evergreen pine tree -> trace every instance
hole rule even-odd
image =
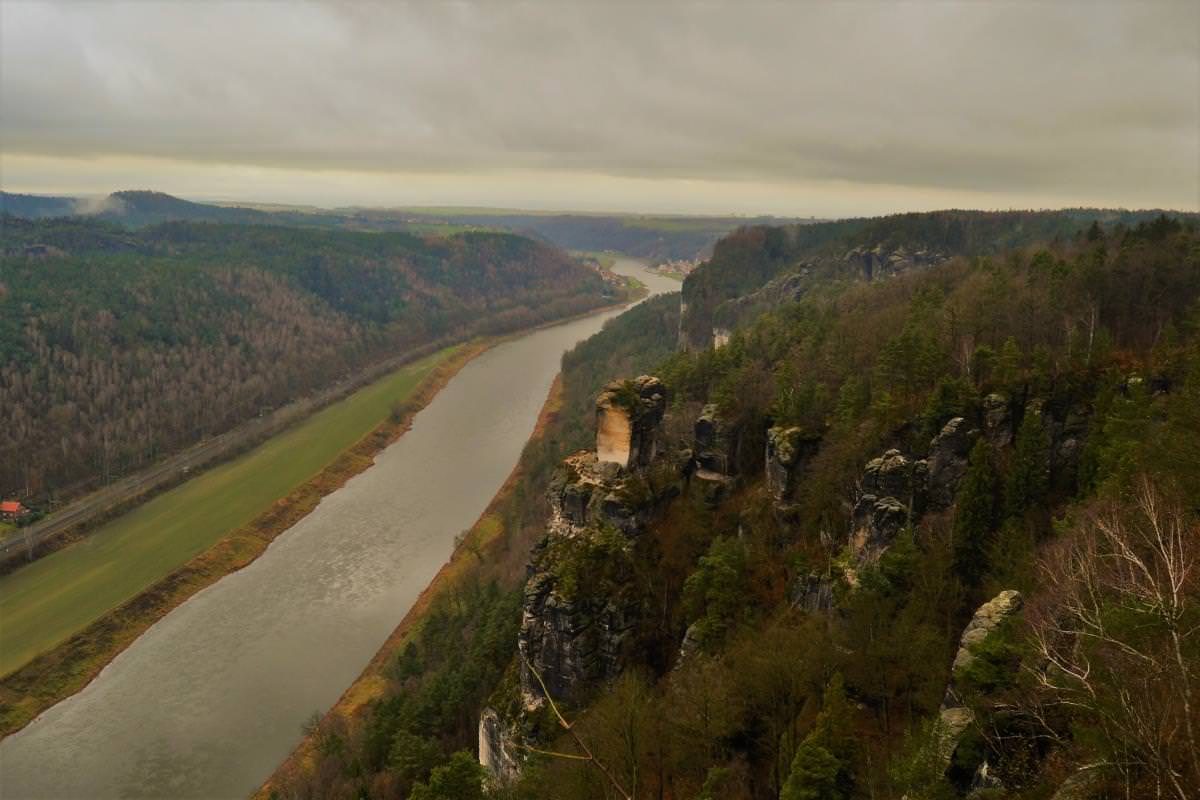
[[[1005,494],[1005,518],[1020,518],[1028,508],[1038,505],[1045,498],[1049,482],[1048,460],[1050,443],[1043,416],[1039,413],[1029,413],[1025,417],[1017,435],[1013,463],[1008,476]]]
[[[967,471],[959,491],[954,526],[955,570],[966,586],[976,586],[986,570],[986,555],[990,537],[995,526],[996,508],[997,480],[990,447],[985,440],[980,439],[970,453]]]

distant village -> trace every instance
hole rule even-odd
[[[701,262],[698,260],[668,260],[653,266],[650,269],[661,274],[681,279],[685,277],[698,267]]]

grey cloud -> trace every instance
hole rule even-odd
[[[1200,183],[1200,11],[1195,4],[701,4],[517,3],[311,4],[4,4],[0,8],[0,136],[7,151],[51,155],[123,154],[311,169],[469,173],[506,169],[563,170],[613,175],[754,181],[830,181],[983,191],[1159,198],[1162,204],[1196,206]]]

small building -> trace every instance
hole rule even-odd
[[[29,511],[20,501],[12,500],[0,501],[0,519],[7,520],[15,520],[26,515]]]

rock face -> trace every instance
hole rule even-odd
[[[835,582],[834,578],[813,574],[808,574],[797,579],[792,591],[792,607],[814,614],[829,612],[833,607]]]
[[[929,466],[925,460],[912,461],[898,450],[893,449],[867,463],[861,482],[861,492],[853,512],[853,528],[850,539],[850,550],[856,566],[874,563],[906,525],[920,516],[924,508]]]
[[[970,665],[975,659],[973,649],[982,643],[1004,622],[1021,609],[1024,600],[1018,590],[1005,590],[989,601],[979,607],[960,638],[960,645],[953,663],[952,672],[956,674]],[[954,683],[952,679],[947,695],[947,700],[951,700]]]
[[[522,657],[521,674],[522,701],[527,711],[539,708],[545,698],[542,683],[556,700],[574,698],[580,689],[614,678],[619,674],[628,636],[640,617],[635,596],[619,592],[604,596],[566,593],[553,572],[539,572],[531,576],[526,585],[518,649]]]
[[[859,265],[863,276],[867,280],[898,275],[913,269],[938,264],[947,259],[944,254],[923,249],[911,251],[902,246],[890,247],[881,244],[873,247],[865,246],[856,247],[845,254],[845,261]]]
[[[768,490],[777,503],[784,502],[790,498],[798,477],[808,462],[819,448],[819,439],[805,434],[799,427],[784,428],[774,427],[768,430],[765,451],[765,463],[766,483]]]
[[[1052,441],[1051,460],[1051,469],[1064,474],[1074,475],[1078,472],[1079,461],[1088,432],[1088,418],[1076,413],[1068,412],[1060,423],[1052,418],[1048,418],[1048,426]]]
[[[694,456],[697,468],[722,475],[732,475],[734,471],[734,443],[727,426],[719,416],[718,408],[714,403],[704,406],[694,426]]]
[[[665,500],[679,492],[680,466],[665,457],[654,458],[665,405],[666,390],[656,377],[643,376],[635,380],[608,384],[597,400],[597,453],[583,451],[567,458],[553,478],[548,492],[551,509],[546,535],[533,552],[524,596],[522,622],[518,639],[521,701],[526,710],[534,710],[545,700],[542,682],[553,697],[568,699],[619,674],[630,634],[639,621],[642,607],[629,562],[633,543]],[[720,424],[714,417],[705,433],[713,449],[721,443]]]
[[[606,526],[613,527],[630,536],[636,535],[643,526],[646,516],[654,510],[655,504],[648,495],[654,491],[647,476],[640,471],[625,470],[613,462],[599,460],[596,453],[582,451],[567,458],[552,477],[548,491],[551,509],[547,535],[567,537],[578,535],[590,529]]]
[[[969,452],[978,431],[968,429],[966,421],[961,417],[955,417],[947,422],[940,432],[931,442],[928,459],[928,485],[930,506],[947,509],[953,502],[958,486],[967,470]]]
[[[768,311],[800,300],[814,283],[812,276],[812,264],[808,262],[800,262],[792,271],[774,278],[759,288],[751,292],[727,299],[719,304],[713,315],[716,326],[722,329],[736,328],[739,324],[752,319]]]
[[[1008,398],[998,393],[993,393],[986,396],[982,401],[983,409],[984,433],[990,443],[994,446],[1000,447],[1007,445],[1012,442],[1014,434],[1013,416]]]
[[[599,461],[616,463],[622,467],[644,466],[652,460],[656,451],[656,433],[666,408],[666,389],[657,377],[641,376],[631,381],[616,381],[606,385],[596,402],[596,450]]]
[[[1005,590],[978,608],[960,638],[960,645],[953,663],[951,677],[939,714],[938,730],[939,735],[938,757],[944,771],[949,764],[963,735],[974,721],[974,713],[964,705],[958,680],[960,673],[976,659],[973,650],[985,641],[1004,622],[1020,611],[1023,600],[1021,594],[1015,590]]]
[[[514,781],[519,776],[520,762],[511,731],[506,729],[496,711],[486,707],[481,714],[478,731],[478,741],[479,763],[499,782],[506,785]]]

